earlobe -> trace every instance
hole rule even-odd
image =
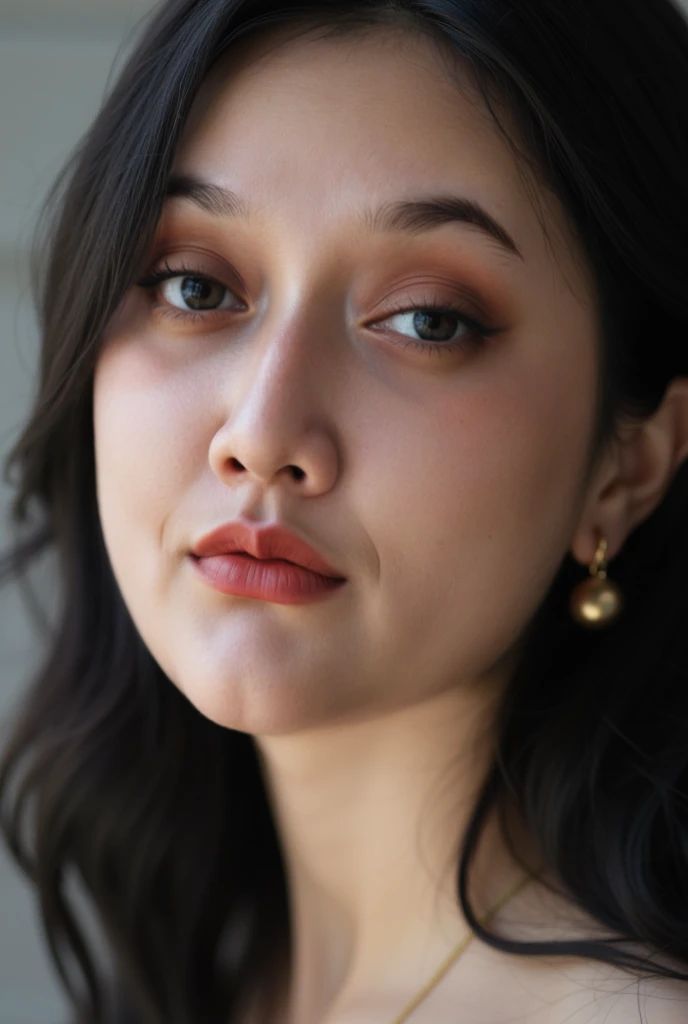
[[[661,404],[653,415],[640,424],[635,438],[630,447],[627,468],[621,481],[627,488],[631,529],[643,522],[658,507],[669,489],[677,470],[688,454],[688,378],[682,377],[673,380],[668,387]]]
[[[582,565],[589,566],[595,557],[599,545],[600,537],[604,537],[607,543],[606,556],[610,561],[618,554],[632,528],[630,517],[628,488],[624,485],[625,459],[619,448],[619,443],[615,440],[588,483],[588,495],[570,546],[571,556]]]
[[[571,544],[571,556],[585,566],[594,558],[599,534],[606,536],[608,543],[607,557],[610,561],[618,554],[630,533],[659,506],[670,486],[679,467],[688,456],[688,377],[678,377],[671,382],[659,407],[651,417],[620,428],[609,454],[591,485],[590,496]]]

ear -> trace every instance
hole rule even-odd
[[[616,433],[592,474],[579,523],[572,540],[571,553],[581,564],[588,564],[593,560],[601,534],[608,540],[607,557],[610,561],[621,549],[630,533],[658,507],[667,491],[677,470],[688,454],[688,378],[680,377],[672,381],[659,408],[650,418],[643,420],[625,420],[619,423]]]

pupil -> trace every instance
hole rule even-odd
[[[450,340],[455,332],[456,326],[451,320],[456,318],[455,314],[435,311],[424,311],[415,313],[413,324],[415,330],[423,337],[423,332],[429,332],[431,336],[425,340]],[[443,333],[441,325],[443,321],[448,325]],[[439,337],[436,335],[444,333],[447,337]]]
[[[182,296],[185,302],[192,308],[208,308],[208,305],[218,305],[222,298],[222,288],[212,282],[201,278],[192,277],[188,277],[183,279],[181,287]],[[213,304],[213,298],[216,298]]]

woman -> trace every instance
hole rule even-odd
[[[685,598],[688,425],[687,154],[688,28],[669,0],[483,0],[305,3],[171,0],[156,13],[64,177],[40,275],[43,340],[39,397],[7,464],[16,469],[16,546],[4,562],[7,579],[47,548],[58,553],[62,588],[57,627],[5,750],[1,777],[4,833],[17,862],[36,885],[50,948],[80,1022],[337,1024],[637,1021],[671,1024],[688,1019],[688,864]],[[87,929],[72,884],[89,900],[102,944]]]

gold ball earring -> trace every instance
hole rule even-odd
[[[600,629],[607,627],[617,620],[624,607],[623,593],[616,583],[607,579],[607,562],[606,558],[607,542],[605,538],[601,537],[595,556],[589,566],[591,576],[577,585],[571,593],[569,606],[572,616],[577,623],[587,628]]]

